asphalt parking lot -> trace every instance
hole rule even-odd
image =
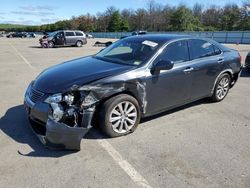
[[[94,41],[109,41],[109,39],[90,39],[87,45],[80,48],[71,47],[47,49],[39,48],[38,39],[12,39],[0,38],[0,118],[0,187],[141,187],[250,187],[250,73],[243,71],[238,82],[230,91],[225,100],[219,103],[211,103],[207,100],[202,100],[168,112],[160,114],[151,118],[144,119],[134,133],[127,136],[108,140],[98,129],[94,129],[82,140],[80,152],[54,151],[44,148],[37,139],[30,129],[22,103],[25,90],[29,83],[44,69],[55,64],[82,56],[94,54],[99,51],[101,47],[93,47]],[[243,59],[250,50],[250,45],[233,45],[229,47],[239,50]]]

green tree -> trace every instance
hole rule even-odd
[[[116,32],[121,30],[122,20],[121,16],[119,12],[120,11],[115,11],[111,17],[110,21],[108,25],[108,31],[112,32]]]
[[[185,6],[179,6],[176,11],[172,14],[170,21],[171,27],[172,25],[172,30],[177,31],[188,31],[201,30],[198,28],[201,28],[201,24],[199,20],[194,18],[194,17],[191,10]]]
[[[120,25],[120,31],[129,31],[130,27],[128,21],[124,19],[122,19],[122,21]]]
[[[242,30],[250,30],[250,0],[243,2],[243,6],[241,10],[241,20],[239,25],[240,25],[239,29]]]
[[[221,10],[220,8],[213,5],[211,6],[202,13],[202,24],[204,25],[204,29],[210,31],[219,30],[219,28],[221,24],[221,14],[222,16]]]
[[[221,28],[222,30],[226,30],[230,31],[233,30],[237,30],[240,23],[241,12],[240,11],[239,7],[235,4],[229,4],[225,6],[223,10],[221,22]]]

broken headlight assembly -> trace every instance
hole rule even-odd
[[[52,95],[47,98],[46,98],[44,102],[50,104],[54,103],[58,103],[62,102],[63,96],[62,98],[62,94],[56,94]]]
[[[43,102],[50,104],[50,109],[48,115],[49,118],[57,122],[62,122],[72,127],[82,126],[84,117],[91,107],[91,111],[94,111],[94,104],[98,101],[94,95],[93,96],[92,92],[87,92],[74,91],[64,94],[58,93],[50,96]]]
[[[66,123],[71,126],[74,127],[78,125],[78,118],[80,110],[77,107],[75,103],[74,105],[75,99],[74,94],[69,93],[65,94],[57,93],[59,94],[55,94],[48,97],[44,102],[50,104],[50,108],[49,110],[48,117],[52,120],[56,121],[57,122],[61,122]]]
[[[66,102],[68,105],[72,105],[74,101],[74,96],[71,94],[61,95],[63,94],[57,93],[59,94],[55,94],[48,97],[44,102],[49,104],[54,103]]]

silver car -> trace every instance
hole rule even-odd
[[[48,44],[48,47],[53,48],[51,47],[60,46],[75,46],[80,47],[83,45],[87,44],[86,34],[84,32],[77,30],[61,30],[50,33],[48,36],[47,36],[40,39],[41,46],[45,39]]]

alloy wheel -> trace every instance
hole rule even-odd
[[[226,96],[229,89],[229,85],[230,81],[228,77],[226,76],[222,78],[219,83],[217,87],[216,94],[217,98],[221,100],[222,99]]]
[[[136,108],[135,105],[128,101],[124,101],[116,105],[111,111],[109,120],[111,124],[113,130],[118,133],[125,133],[131,130],[135,124],[138,116],[138,113]]]

